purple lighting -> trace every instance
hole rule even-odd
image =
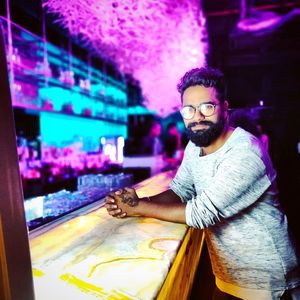
[[[198,0],[183,0],[179,1],[169,0],[124,0],[120,1],[78,0],[63,1],[57,0],[45,0],[44,4],[48,12],[56,15],[60,24],[69,31],[72,36],[80,36],[85,45],[96,51],[102,57],[114,61],[122,72],[132,74],[141,84],[147,107],[164,116],[174,111],[180,104],[180,99],[175,87],[179,79],[188,69],[204,65],[208,49],[206,34],[205,20]]]

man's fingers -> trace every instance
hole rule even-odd
[[[127,187],[123,189],[127,192],[132,192],[136,191],[132,188]]]
[[[124,189],[120,189],[116,191],[115,194],[119,196],[120,195],[124,193]]]
[[[114,204],[107,204],[109,203],[105,204],[105,208],[110,211],[110,210],[114,210],[118,209],[118,206]]]
[[[105,198],[105,202],[108,203],[115,203],[116,202],[114,198],[113,198],[109,195]]]
[[[116,216],[118,218],[123,218],[127,216],[127,213],[125,212],[123,213],[122,213]]]
[[[105,204],[104,206],[106,209],[109,215],[110,215],[113,217],[119,218],[123,218],[127,216],[127,213],[121,211],[123,210],[118,207],[118,199],[124,192],[124,190],[119,190],[114,193],[110,193],[110,194],[106,196],[105,200]]]
[[[122,210],[120,209],[115,209],[113,210],[108,210],[108,213],[112,216],[117,216],[121,214],[122,212]]]

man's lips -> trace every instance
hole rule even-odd
[[[193,130],[194,131],[208,129],[209,127],[210,126],[203,124],[197,124],[193,126],[192,125],[191,130]]]

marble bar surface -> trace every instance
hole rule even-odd
[[[51,300],[55,299],[72,300],[99,299],[155,299],[161,288],[187,231],[187,225],[162,221],[150,218],[131,218],[117,219],[108,215],[105,208],[98,205],[86,211],[82,211],[67,217],[55,226],[44,229],[42,233],[37,232],[30,234],[30,244],[34,282],[36,300]],[[137,192],[139,196],[152,195],[156,194],[167,189],[173,176],[173,172],[165,172],[148,179],[137,185]]]

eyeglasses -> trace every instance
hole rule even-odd
[[[198,109],[203,116],[207,117],[212,116],[215,112],[215,108],[217,105],[218,104],[208,103],[203,103],[196,107],[195,107],[191,105],[187,105],[181,108],[180,112],[183,118],[189,120],[193,118],[195,115],[197,107]]]

